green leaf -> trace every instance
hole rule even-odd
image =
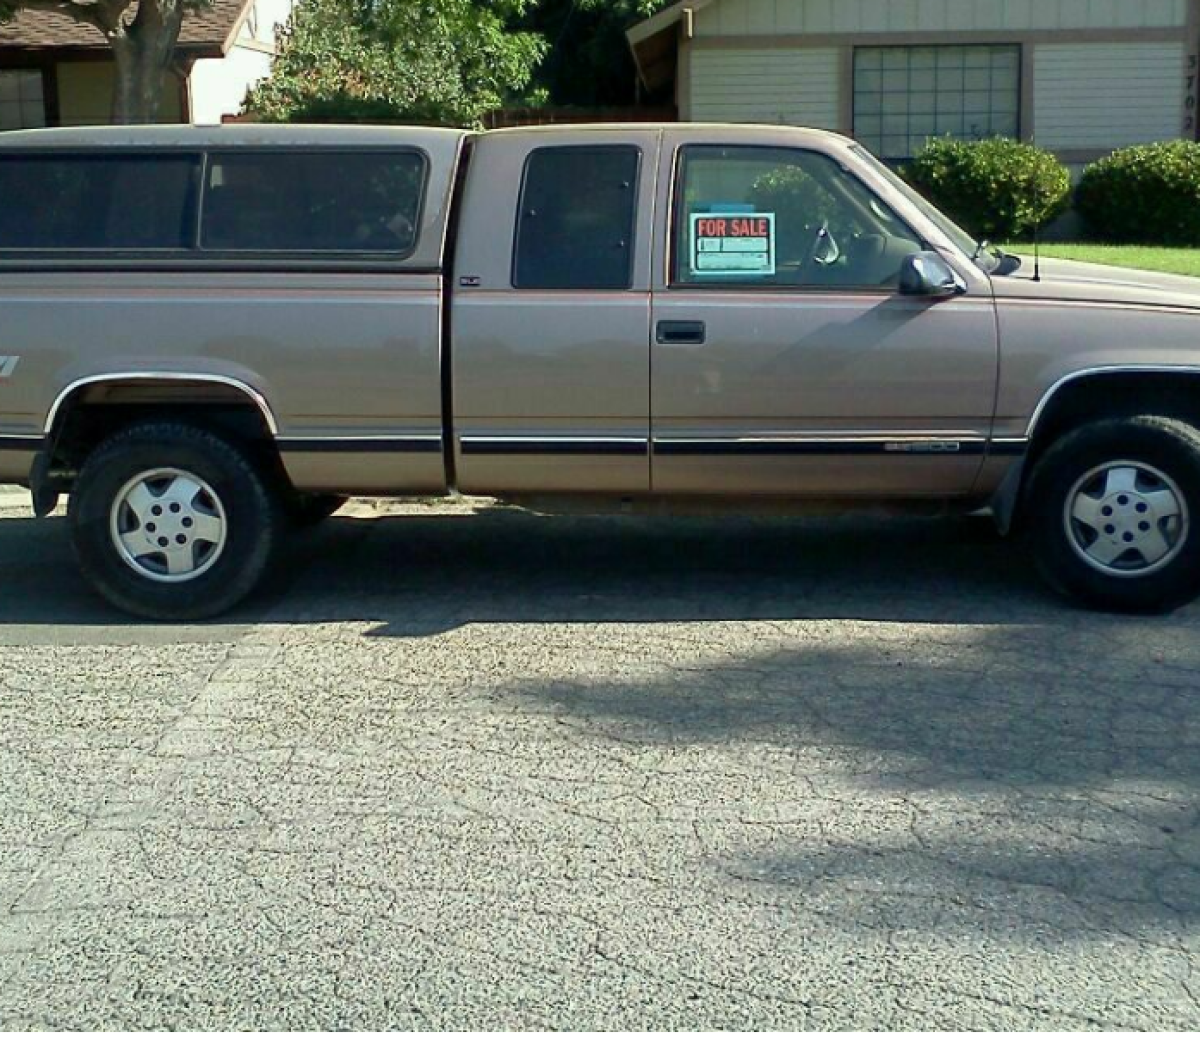
[[[512,22],[528,10],[532,0],[308,0],[298,5],[279,34],[279,52],[270,76],[247,95],[245,110],[266,121],[413,121],[477,127],[486,112],[511,102],[524,102],[536,68],[548,45],[539,35],[513,28]]]

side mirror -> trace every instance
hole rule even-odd
[[[963,294],[967,291],[967,286],[960,276],[936,252],[926,251],[911,255],[903,262],[900,273],[899,290],[902,295],[932,298],[946,298]]]

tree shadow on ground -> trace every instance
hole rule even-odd
[[[652,676],[608,681],[514,683],[507,696],[623,749],[658,750],[668,760],[691,748],[721,758],[734,776],[765,770],[745,804],[693,810],[712,863],[735,889],[776,904],[789,897],[849,925],[1044,936],[1154,933],[1169,943],[1200,924],[1200,643],[1194,614],[1174,621],[1067,617],[1057,624],[854,631],[794,640],[750,656],[663,662]]]

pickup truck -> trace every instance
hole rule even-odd
[[[1101,608],[1168,611],[1200,592],[1200,349],[1200,281],[1057,262],[1025,263],[969,236],[850,138],[792,127],[664,124],[527,128],[480,133],[430,128],[224,126],[54,130],[0,134],[0,481],[29,486],[39,516],[69,493],[69,529],[84,576],[112,604],[142,617],[195,620],[226,611],[257,586],[288,529],[332,513],[344,497],[480,494],[541,508],[776,511],[819,505],[990,510],[1002,531],[1020,530],[1053,587]]]

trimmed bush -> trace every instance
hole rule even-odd
[[[973,236],[1004,241],[1030,234],[1035,228],[1046,225],[1064,212],[1070,201],[1070,172],[1049,152],[1010,138],[996,137],[973,142],[946,137],[931,139],[902,174]]]
[[[1178,140],[1121,149],[1085,169],[1076,192],[1076,205],[1091,237],[1108,242],[1180,246],[1200,246],[1200,143]]]

